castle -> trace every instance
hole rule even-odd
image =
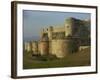
[[[31,54],[38,55],[36,54],[45,55],[54,55],[59,58],[62,58],[66,56],[70,53],[72,53],[78,51],[80,46],[82,46],[79,44],[83,43],[80,41],[83,41],[80,36],[81,28],[87,25],[89,26],[90,22],[89,24],[89,21],[81,20],[70,17],[71,18],[66,19],[63,26],[61,27],[55,27],[51,26],[47,28],[43,29],[42,28],[41,35],[41,39],[38,41],[25,42],[24,47],[26,48],[23,48],[27,51],[31,51],[33,53]],[[88,47],[88,44],[90,39],[88,30],[86,30],[88,32],[87,37],[88,35],[88,40],[84,42],[86,47],[87,45]],[[82,30],[84,31],[86,29]]]

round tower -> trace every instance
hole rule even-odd
[[[78,51],[79,47],[78,40],[77,38],[70,38],[68,39],[56,39],[51,41],[51,53],[52,55],[56,55],[57,58],[63,58],[68,56],[68,54],[74,53]]]
[[[74,18],[70,17],[71,18],[66,19],[64,24],[65,30],[65,36],[67,37],[68,36],[72,36],[73,27],[74,25],[73,26],[74,22]]]
[[[48,29],[48,36],[49,40],[52,40],[52,35],[53,27],[51,25]]]
[[[69,49],[69,47],[70,43],[69,45],[70,40],[64,39],[55,39],[57,40],[52,40],[51,44],[53,45],[51,47],[52,49],[51,48],[52,52],[51,50],[52,55],[56,55],[57,58],[63,58],[67,56],[70,52]]]
[[[38,43],[36,41],[32,41],[31,46],[32,44],[32,54],[37,55],[38,53]]]
[[[46,37],[42,38],[42,39],[39,43],[39,49],[40,55],[47,55],[49,52],[49,42],[47,38],[48,37],[44,38]]]
[[[30,52],[32,51],[31,44],[31,42],[25,42],[24,46],[25,44],[25,49],[24,47],[25,51]]]

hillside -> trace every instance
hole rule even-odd
[[[66,57],[62,59],[56,59],[58,58],[47,56],[49,57],[45,56],[47,57],[41,57],[35,58],[37,57],[31,57],[33,56],[29,53],[24,53],[23,64],[23,68],[26,69],[41,68],[45,68],[60,67],[68,67],[83,66],[89,66],[90,64],[90,48],[86,49],[85,49],[76,53],[77,54],[70,54]]]

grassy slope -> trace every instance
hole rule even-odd
[[[36,60],[32,57],[30,53],[24,54],[23,64],[23,68],[25,69],[38,68],[45,68],[60,67],[67,67],[82,66],[89,66],[90,64],[90,49],[86,49],[81,51],[80,51],[75,54],[70,54],[66,57],[62,59],[57,59],[44,61]]]

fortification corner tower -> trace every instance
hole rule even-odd
[[[53,33],[52,35],[53,31],[53,26],[50,26],[48,29],[48,36],[49,40],[52,40],[52,37]]]
[[[73,18],[69,17],[71,18],[65,19],[64,25],[65,29],[65,36],[70,36],[68,35],[72,36],[73,24]]]

